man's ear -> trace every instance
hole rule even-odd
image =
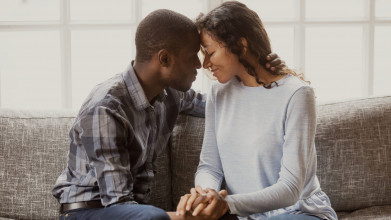
[[[158,51],[158,60],[160,65],[164,67],[168,67],[170,65],[171,61],[170,53],[165,49],[162,49]]]
[[[248,46],[247,40],[243,37],[242,36],[239,40],[238,44],[242,47],[242,55],[246,55]]]

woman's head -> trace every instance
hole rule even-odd
[[[239,2],[234,1],[230,1],[224,3],[211,11],[208,14],[199,16],[196,21],[196,25],[201,35],[203,46],[206,48],[205,53],[205,61],[210,62],[210,66],[205,66],[209,63],[204,63],[204,68],[210,67],[213,72],[214,68],[213,64],[221,62],[213,52],[216,47],[209,50],[207,43],[215,41],[220,45],[220,51],[224,50],[231,53],[232,56],[236,58],[236,62],[249,74],[255,77],[258,83],[262,83],[258,79],[255,69],[254,62],[250,62],[249,57],[251,57],[251,61],[255,61],[256,65],[260,64],[264,69],[267,61],[266,57],[272,52],[269,38],[262,22],[256,12],[250,9],[245,5]],[[296,75],[293,71],[286,69],[278,73],[270,72],[271,74],[278,75],[283,75],[289,73]],[[221,63],[221,68],[225,63],[229,63],[231,68],[235,67],[235,60],[231,57],[234,60]],[[228,75],[232,74],[240,67],[236,67]],[[216,60],[214,63],[212,59]]]
[[[246,45],[243,45],[243,38],[247,41],[246,51],[258,59],[258,62],[265,67],[267,55],[271,53],[271,48],[270,41],[261,21],[257,14],[245,5],[239,2],[231,1],[233,2],[226,2],[214,9],[206,15],[202,15],[196,20],[196,24],[199,30],[203,35],[207,34],[222,45],[228,50],[239,58],[239,62],[243,64],[246,69],[250,68],[248,71],[250,75],[254,75],[254,71],[243,56],[243,52]]]

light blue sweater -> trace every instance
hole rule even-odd
[[[318,179],[316,175],[316,151],[314,143],[316,124],[315,99],[313,89],[295,76],[288,75],[278,81],[279,86],[268,89],[261,87],[247,87],[235,78],[224,84],[214,83],[207,97],[205,134],[198,169],[196,174],[195,183],[203,188],[209,187],[219,191],[224,177],[227,184],[228,195],[226,199],[231,212],[240,216],[249,216],[258,219],[283,213],[304,213],[318,216],[324,219],[338,219],[326,194],[321,191]]]

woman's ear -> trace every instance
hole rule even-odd
[[[239,42],[239,44],[242,48],[242,54],[243,56],[246,55],[248,46],[247,41],[244,37],[241,37],[239,40],[238,44]]]
[[[165,49],[162,49],[158,51],[158,60],[160,65],[164,67],[168,67],[170,64],[171,60],[169,52]]]

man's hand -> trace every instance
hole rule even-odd
[[[277,73],[286,67],[285,62],[282,60],[280,58],[276,53],[271,53],[267,56],[267,60],[268,62],[266,64],[266,68],[271,70],[273,72]]]
[[[217,219],[224,215],[228,210],[228,205],[226,201],[223,199],[227,196],[227,191],[223,190],[218,193],[213,189],[209,189],[205,190],[207,191],[207,200],[208,204],[204,203],[199,204],[194,210],[192,214],[194,216],[206,216],[211,219]]]

